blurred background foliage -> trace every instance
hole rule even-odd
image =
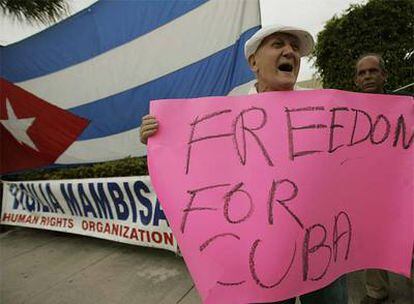
[[[388,71],[387,90],[394,90],[414,82],[414,0],[370,0],[366,4],[358,5],[352,5],[342,16],[335,16],[327,22],[323,30],[318,34],[317,43],[312,56],[315,60],[315,66],[323,82],[324,88],[331,88],[355,91],[354,77],[356,60],[362,55],[368,53],[380,53],[383,57]],[[408,91],[413,92],[413,86]]]
[[[4,15],[9,16],[16,19],[21,22],[26,22],[30,24],[34,24],[39,23],[48,25],[53,23],[68,15],[69,11],[69,6],[65,0],[0,0],[0,10]]]

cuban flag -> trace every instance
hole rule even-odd
[[[48,166],[99,162],[146,154],[146,149],[139,141],[139,128],[141,117],[147,114],[150,100],[166,98],[188,98],[213,95],[226,95],[254,78],[244,57],[243,47],[245,42],[260,26],[259,0],[193,0],[185,1],[179,0],[123,1],[101,0],[71,17],[27,39],[0,49],[1,66],[0,75],[0,100],[1,174]]]

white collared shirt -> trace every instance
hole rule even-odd
[[[257,90],[256,86],[257,80],[253,80],[249,82],[239,86],[235,88],[230,92],[229,91],[228,96],[232,96],[249,95],[256,94],[258,93]],[[295,85],[294,90],[311,90],[308,88],[303,88]]]
[[[257,82],[252,86],[251,86],[248,92],[248,95],[258,94],[257,88],[256,86]],[[296,91],[307,90],[311,90],[308,88],[303,88],[296,85],[295,85],[293,90]]]

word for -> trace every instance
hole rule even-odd
[[[296,198],[299,192],[298,186],[292,181],[288,179],[272,180],[265,206],[267,213],[267,218],[263,222],[269,225],[275,225],[274,208],[275,204],[279,204],[294,221],[303,232],[303,240],[291,240],[294,242],[291,257],[289,257],[285,272],[271,284],[265,283],[260,279],[260,275],[256,269],[257,260],[256,253],[266,240],[261,238],[255,239],[251,245],[247,263],[250,275],[257,285],[263,288],[274,288],[283,282],[288,275],[301,249],[301,260],[303,281],[311,280],[317,281],[323,278],[332,264],[338,262],[338,257],[341,251],[345,261],[349,258],[352,236],[352,226],[350,216],[344,211],[337,213],[334,217],[333,231],[328,231],[327,226],[321,223],[306,225],[289,207],[288,203]],[[185,235],[189,214],[196,212],[218,212],[217,202],[212,206],[204,206],[196,205],[196,198],[203,192],[226,188],[222,196],[222,215],[229,225],[240,224],[247,221],[254,213],[256,206],[252,196],[242,182],[233,186],[229,184],[218,184],[187,191],[191,198],[182,212],[180,232]],[[213,246],[216,240],[224,238],[232,238],[240,241],[243,237],[235,233],[229,233],[225,232],[214,235],[199,245],[199,251],[204,252],[208,247]],[[244,284],[248,278],[229,282],[217,281],[217,283],[224,286],[231,286]],[[240,207],[242,197],[248,208],[244,208],[244,214],[239,213],[236,218],[231,210]],[[316,256],[321,253],[326,257],[325,263],[313,263]],[[237,204],[231,204],[236,194],[238,199]],[[278,189],[285,189],[283,193]],[[300,241],[301,248],[297,248]],[[261,202],[258,206],[264,206]]]

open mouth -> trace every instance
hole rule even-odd
[[[292,72],[293,70],[293,65],[289,63],[284,63],[280,65],[279,64],[278,68],[280,71],[285,72]]]

